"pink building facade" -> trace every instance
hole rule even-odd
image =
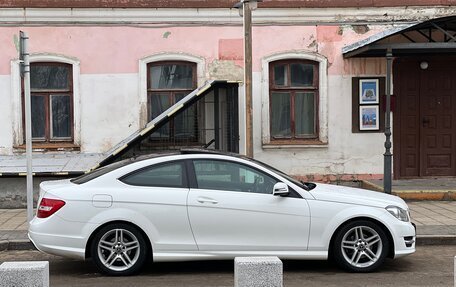
[[[55,154],[74,155],[95,155],[104,153],[146,124],[153,116],[155,108],[154,71],[177,70],[185,79],[174,86],[163,89],[169,106],[179,98],[178,90],[192,90],[210,80],[243,81],[243,44],[242,19],[228,0],[217,6],[201,1],[182,7],[178,2],[156,3],[157,8],[134,0],[131,7],[118,7],[117,1],[99,1],[100,5],[80,7],[68,0],[59,6],[51,1],[36,1],[43,4],[33,8],[24,1],[8,1],[0,6],[0,91],[0,155],[9,160],[23,156],[24,133],[23,124],[23,99],[18,57],[18,42],[19,30],[29,34],[30,59],[35,68],[32,72],[32,96],[36,95],[34,120],[43,122],[35,126],[35,155],[52,158]],[[253,121],[254,157],[294,175],[314,180],[354,180],[383,177],[384,136],[381,117],[386,61],[384,57],[344,58],[343,48],[380,33],[431,19],[456,15],[456,4],[451,1],[422,1],[414,6],[398,6],[387,1],[374,1],[371,7],[323,4],[319,7],[305,7],[306,1],[269,1],[253,12]],[[245,103],[242,82],[239,87],[239,152],[245,153]],[[374,84],[374,98],[369,98],[369,84]],[[456,136],[452,133],[449,140],[452,150]],[[178,125],[177,120],[167,132],[173,133]],[[67,117],[59,122],[55,117],[63,115]],[[456,159],[450,159],[453,170]]]

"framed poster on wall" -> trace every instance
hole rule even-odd
[[[360,106],[359,109],[359,113],[360,119],[359,117],[360,128],[359,126],[360,131],[371,130],[379,130],[379,109],[378,105],[367,105],[365,106]]]
[[[359,82],[359,104],[378,104],[379,102],[379,80],[377,79],[360,79]]]
[[[371,77],[366,76],[362,77],[352,77],[352,133],[377,133],[384,132],[385,118],[385,113],[383,109],[385,99],[386,81],[385,77]]]

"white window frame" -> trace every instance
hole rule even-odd
[[[262,61],[262,112],[261,110],[262,118],[261,124],[262,126],[262,140],[263,148],[272,147],[270,148],[317,147],[326,147],[328,142],[328,76],[327,74],[328,62],[326,58],[320,54],[308,51],[292,51],[274,54],[263,58]],[[319,93],[319,109],[318,113],[319,121],[319,128],[318,141],[323,144],[314,145],[310,144],[293,144],[281,145],[275,144],[271,141],[270,130],[270,101],[269,92],[270,94],[269,77],[270,73],[269,68],[271,62],[282,60],[294,60],[308,60],[316,62],[319,64],[319,85],[318,89]]]
[[[206,80],[205,73],[205,62],[204,58],[184,53],[168,52],[161,53],[150,55],[139,60],[139,97],[141,110],[140,111],[140,126],[144,126],[148,123],[147,106],[147,67],[149,63],[165,61],[181,61],[192,62],[196,64],[197,82],[197,87],[203,85]]]
[[[79,90],[80,82],[80,61],[75,58],[59,54],[41,53],[36,53],[29,55],[30,63],[39,62],[49,62],[64,63],[72,65],[73,97],[73,116],[74,144],[79,146],[81,142],[81,111],[80,88]],[[22,100],[21,93],[22,95],[20,68],[20,61],[17,59],[11,61],[11,76],[12,98],[12,115],[13,135],[13,148],[24,144],[24,131],[22,121]]]

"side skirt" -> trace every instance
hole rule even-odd
[[[238,251],[222,252],[212,251],[210,252],[161,252],[153,254],[153,260],[156,262],[165,262],[188,261],[211,260],[230,260],[236,257],[270,256],[276,256],[282,259],[290,259],[313,260],[326,260],[328,257],[328,251],[299,251],[295,252],[287,251],[286,252],[280,251]]]

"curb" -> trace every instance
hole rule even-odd
[[[422,246],[431,245],[456,245],[456,235],[437,235],[439,236],[433,235],[418,235],[416,241],[416,245]]]
[[[33,244],[30,240],[25,239],[23,240],[4,240],[0,241],[0,251],[10,251],[29,250],[37,250]]]
[[[419,246],[446,245],[456,245],[456,235],[418,235],[416,239],[416,245]],[[37,250],[31,241],[24,239],[26,240],[9,240],[11,241],[4,240],[0,241],[0,251],[10,251],[33,250]]]
[[[392,194],[400,197],[405,200],[422,201],[428,201],[426,200],[435,201],[451,201],[456,200],[456,190],[452,189],[451,190],[447,189],[439,190],[435,189],[423,190],[418,189],[416,190],[413,189],[409,190],[395,190],[393,189]],[[370,190],[379,192],[383,192],[383,187],[371,182],[367,180],[362,180],[361,185],[362,188]]]

